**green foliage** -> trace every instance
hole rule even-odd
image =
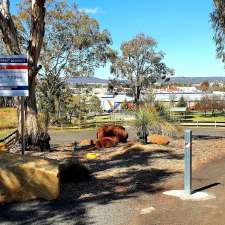
[[[75,95],[77,96],[73,96],[70,98],[70,102],[68,105],[67,109],[70,116],[70,122],[73,115],[75,117],[80,121],[78,122],[83,122],[87,120],[88,113],[91,113],[89,112],[96,114],[94,113],[102,112],[101,103],[100,99],[96,96],[91,96],[90,98],[86,95]]]
[[[157,45],[156,41],[152,38],[143,34],[139,34],[131,40],[126,42],[122,43],[121,48],[122,55],[112,59],[111,73],[118,77],[125,79],[128,83],[132,91],[132,93],[135,99],[135,103],[138,104],[140,103],[140,94],[144,87],[148,87],[152,84],[161,79],[165,81],[168,80],[171,75],[173,75],[174,71],[170,69],[162,62],[164,55],[162,52],[156,50]]]
[[[225,62],[225,53],[224,49],[225,43],[225,1],[223,0],[214,0],[214,10],[211,14],[211,18],[212,26],[215,32],[214,36],[215,44],[216,42],[216,47],[217,57],[222,59],[223,62]]]
[[[150,133],[155,134],[160,134],[170,136],[175,136],[177,132],[176,131],[176,127],[174,126],[170,123],[158,113],[155,107],[152,107],[147,104],[144,105],[139,107],[139,108],[136,113],[136,118],[135,125],[140,129],[138,130],[143,130],[147,129]]]
[[[164,119],[168,121],[169,120],[171,120],[170,115],[170,109],[163,104],[164,103],[159,102],[155,101],[157,102],[154,102],[154,106],[156,110],[159,114],[160,116],[164,118]]]
[[[180,107],[186,107],[187,106],[187,102],[185,100],[183,96],[181,96],[181,97],[178,101],[177,105],[175,106]]]
[[[215,117],[215,113],[216,111],[221,112],[223,112],[225,108],[225,105],[224,100],[219,97],[214,95],[215,96],[210,97],[206,96],[203,96],[199,102],[195,105],[196,110],[203,112],[204,112],[206,118],[206,113],[209,112],[211,112]]]
[[[89,112],[97,112],[99,113],[103,111],[101,106],[101,102],[99,98],[96,96],[92,96],[89,100],[89,106],[88,108]]]
[[[60,121],[65,120],[71,95],[71,92],[66,86],[63,78],[62,78],[56,74],[49,73],[49,74],[39,76],[39,81],[37,87],[37,93],[38,105],[39,111],[43,113],[44,115],[44,126],[47,131],[51,119],[55,122],[59,123]]]
[[[144,98],[144,102],[148,104],[153,106],[155,103],[155,95],[152,89],[149,89],[147,93]]]
[[[70,123],[73,114],[81,114],[88,112],[82,98],[82,105],[77,109],[70,92],[66,87],[65,81],[72,76],[80,76],[91,75],[97,67],[104,65],[109,58],[113,57],[113,52],[110,46],[112,42],[110,34],[107,30],[101,30],[97,20],[80,11],[76,4],[71,4],[65,0],[50,0],[46,2],[45,29],[45,34],[43,46],[40,57],[40,62],[42,65],[38,78],[38,107],[44,115],[45,127],[47,129],[50,120],[60,123],[69,119]],[[21,44],[26,50],[27,37],[31,26],[29,13],[31,5],[29,0],[21,0],[18,6],[18,15],[13,17],[19,32],[19,36]],[[100,109],[95,100],[95,105],[99,111]]]
[[[64,75],[71,75],[75,76],[92,74],[96,67],[104,65],[114,54],[110,46],[112,42],[110,34],[107,30],[100,30],[100,26],[97,20],[90,17],[82,11],[79,10],[77,4],[71,4],[65,0],[52,0],[46,2],[45,29],[45,35],[40,61],[42,65],[42,73],[60,73]],[[29,14],[31,5],[29,0],[21,0],[18,6],[18,16],[13,16],[18,30],[21,44],[26,48],[27,35],[29,35],[30,22],[30,18]]]

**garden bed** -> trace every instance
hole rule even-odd
[[[147,145],[136,144],[131,142],[112,148],[98,150],[93,148],[90,150],[82,150],[75,152],[72,151],[72,146],[68,145],[55,148],[50,152],[25,152],[28,155],[38,156],[51,159],[63,160],[67,158],[76,158],[88,167],[93,177],[88,182],[68,183],[62,186],[63,188],[60,198],[64,199],[73,195],[73,198],[92,202],[93,201],[106,202],[114,199],[118,199],[135,195],[133,194],[141,192],[150,193],[154,193],[158,191],[162,191],[166,183],[164,181],[176,175],[183,173],[183,155],[184,139],[171,139],[170,144],[166,146],[154,145],[153,144]],[[214,159],[218,159],[225,156],[225,138],[220,138],[218,139],[199,139],[193,140],[193,168],[195,169]],[[94,159],[87,159],[87,153],[97,153],[98,156]]]
[[[169,145],[165,146],[151,144],[145,145],[134,143],[120,144],[119,146],[107,149],[98,150],[94,148],[82,150],[75,152],[72,151],[72,147],[59,147],[51,152],[40,153],[36,152],[28,152],[27,154],[60,160],[66,158],[74,157],[80,160],[85,164],[90,165],[96,164],[97,167],[99,167],[98,172],[94,171],[97,177],[115,175],[119,173],[123,173],[130,170],[151,169],[149,168],[166,169],[175,172],[183,172],[183,157],[184,139],[171,139]],[[193,170],[204,164],[212,160],[225,156],[225,138],[220,138],[214,139],[201,139],[193,140]],[[86,159],[86,154],[91,152],[100,154],[94,161]],[[102,164],[109,164],[108,168],[107,170],[101,169]],[[121,163],[114,163],[119,161]]]

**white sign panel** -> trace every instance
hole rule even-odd
[[[28,61],[27,56],[21,55],[5,56],[1,56],[0,54],[0,96],[27,96],[29,95],[28,88]]]

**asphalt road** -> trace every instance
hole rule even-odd
[[[75,141],[79,141],[78,142],[82,139],[96,139],[96,129],[90,130],[76,130],[70,129],[72,130],[66,130],[50,131],[51,140],[51,144],[60,144],[60,145],[72,143]],[[137,139],[136,132],[137,134],[137,131],[135,127],[126,127],[127,130],[129,135],[128,139],[133,140],[133,139]]]
[[[210,163],[198,170],[193,173],[193,190],[199,190],[210,194],[216,197],[213,199],[201,201],[180,200],[179,198],[168,196],[163,195],[160,193],[156,194],[153,199],[151,197],[150,205],[156,209],[152,213],[143,216],[139,216],[133,224],[148,225],[193,225],[197,224],[202,225],[221,225],[225,224],[225,213],[224,215],[225,207],[225,163],[225,159],[221,159]],[[181,176],[173,181],[171,180],[168,184],[168,190],[183,189],[183,180]]]
[[[65,130],[59,131],[61,130],[57,131],[52,131],[50,132],[51,138],[51,144],[58,144],[62,145],[72,143],[75,141],[79,141],[82,139],[95,139],[96,137],[96,130],[80,130],[82,131],[76,130]],[[210,127],[200,128],[194,127],[196,128],[184,128],[186,129],[190,129],[193,131],[193,135],[197,138],[201,138],[220,137],[225,137],[225,128],[218,128]],[[137,134],[137,129],[134,127],[126,127],[127,130],[129,134],[129,140],[133,140],[137,139],[136,132]]]
[[[205,138],[210,137],[214,138],[217,137],[225,137],[225,128],[220,128],[208,127],[200,128],[195,127],[193,128],[194,127],[190,128],[192,131],[194,136],[201,138],[202,136],[202,138],[207,137]]]

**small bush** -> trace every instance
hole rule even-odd
[[[77,160],[71,159],[67,159],[60,162],[59,166],[60,176],[60,180],[63,182],[74,182],[85,181],[90,180],[91,176],[91,174],[88,168],[80,162]]]
[[[148,130],[150,134],[154,134],[163,135],[171,137],[176,137],[177,135],[177,128],[172,123],[168,122],[165,116],[165,113],[162,117],[155,107],[150,106],[146,104],[146,105],[143,106],[139,108],[136,114],[136,125],[139,129],[140,130],[144,130],[144,129]]]

